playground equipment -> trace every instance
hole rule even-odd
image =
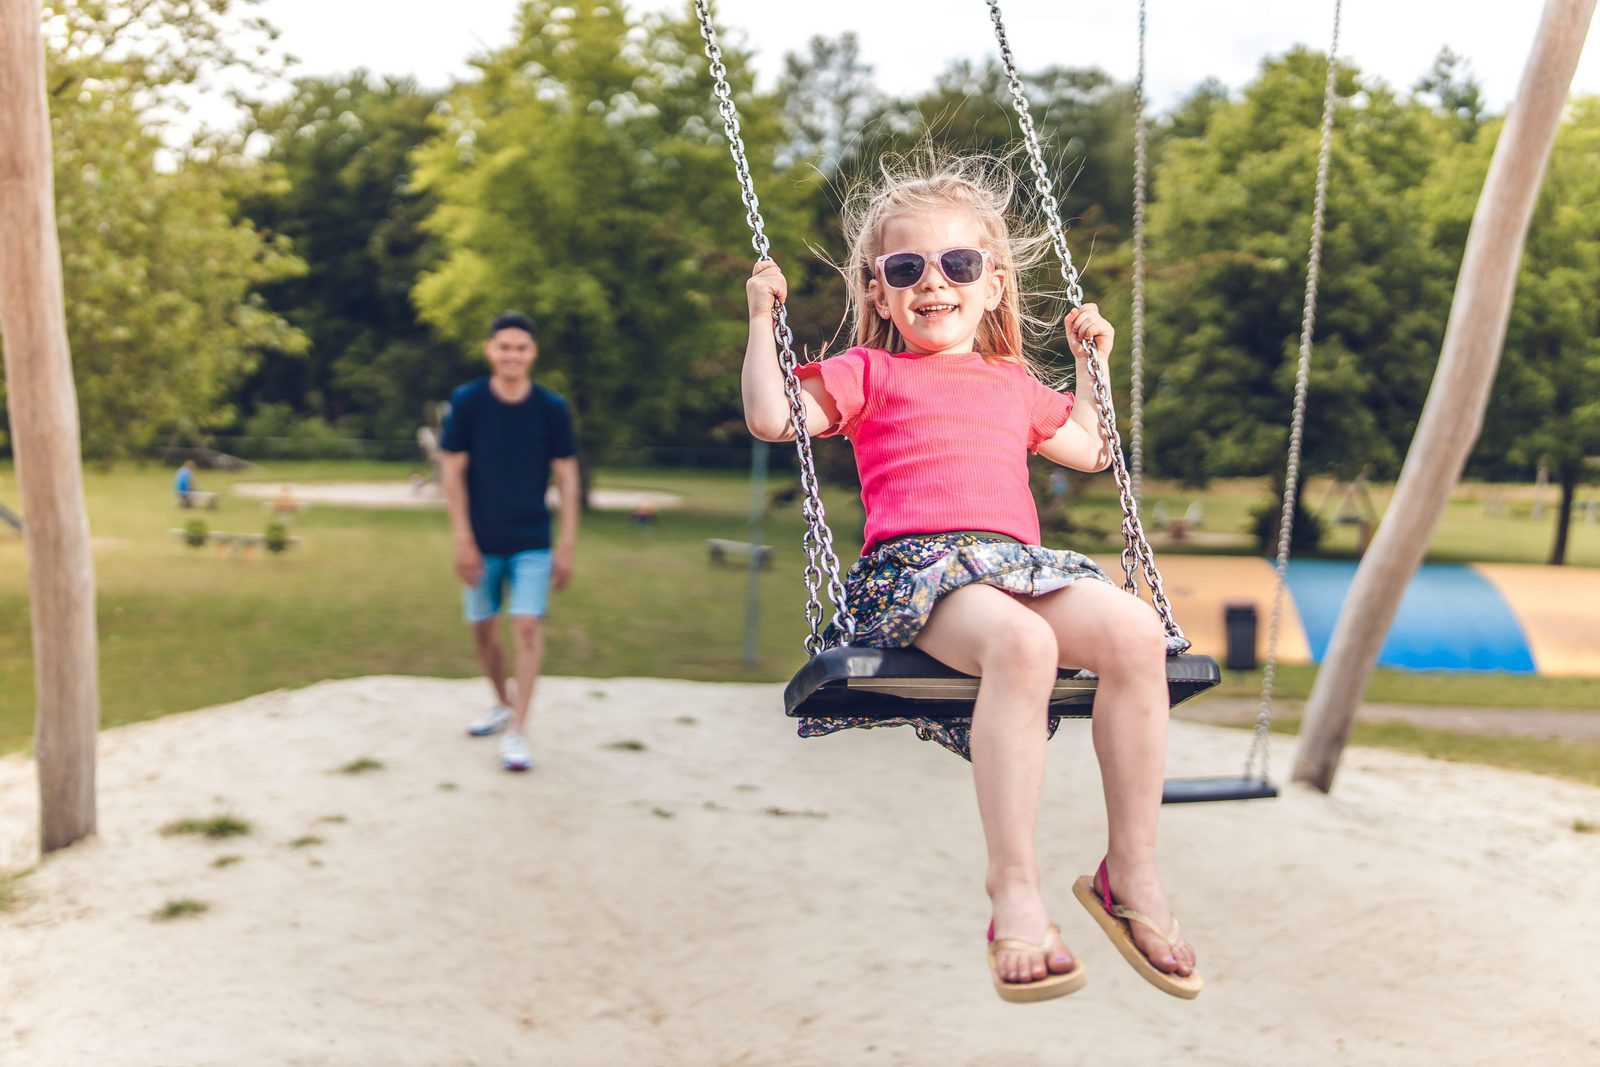
[[[910,718],[969,719],[979,680],[949,669],[917,649],[883,650],[850,645],[854,632],[821,499],[796,373],[797,359],[784,305],[774,306],[774,330],[794,425],[808,529],[803,541],[809,563],[803,574],[808,594],[806,614],[812,630],[804,645],[811,658],[794,677],[785,691],[786,712],[794,717],[842,713],[885,721]],[[1163,797],[1166,803],[1275,797],[1267,768],[1271,684],[1299,462],[1329,160],[1340,5],[1335,1],[1334,42],[1330,49],[1295,406],[1265,683],[1255,736],[1242,777],[1169,780]],[[1219,683],[1221,671],[1211,657],[1187,654],[1189,644],[1172,613],[1139,513],[1137,496],[1122,450],[1109,382],[1091,346],[1087,362],[1122,506],[1124,589],[1136,595],[1140,570],[1173,649],[1167,664],[1169,700],[1175,705]],[[1006,34],[998,0],[987,0],[1007,83],[1070,302],[1081,307],[1084,293],[1067,242],[1053,185]],[[707,0],[696,0],[696,10],[757,257],[767,260],[770,248]],[[1081,717],[1091,714],[1098,680],[1084,671],[1061,670],[1050,700],[1050,714]],[[1143,97],[1145,19],[1141,2],[1136,184],[1137,241],[1142,242],[1144,208]],[[825,581],[834,613],[835,645],[824,637],[819,584]],[[1135,330],[1141,337],[1143,310],[1142,253],[1140,249]]]
[[[1548,0],[1474,213],[1436,373],[1384,521],[1359,567],[1307,705],[1293,778],[1329,792],[1363,692],[1407,584],[1420,565],[1431,536],[1479,433],[1507,328],[1518,267],[1543,176],[1597,0]]]
[[[170,539],[199,547],[208,544],[215,546],[215,556],[220,559],[236,558],[248,561],[254,559],[263,547],[275,552],[281,552],[300,543],[301,537],[288,535],[277,537],[270,531],[261,534],[220,531],[205,531],[200,534],[199,545],[195,545],[195,535],[185,528],[169,528]]]

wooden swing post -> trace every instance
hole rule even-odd
[[[1432,534],[1480,431],[1506,331],[1525,239],[1574,73],[1598,0],[1547,0],[1516,98],[1501,132],[1472,223],[1435,376],[1388,511],[1359,567],[1307,705],[1292,778],[1328,793],[1363,693],[1408,582],[1421,563]]]
[[[41,803],[41,851],[50,853],[95,832],[95,749],[99,710],[94,579],[83,491],[77,403],[66,331],[60,255],[54,208],[49,116],[46,97],[41,12],[37,0],[0,0],[0,344],[3,348],[12,443],[23,503],[35,676],[35,744]]]

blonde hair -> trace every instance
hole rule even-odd
[[[987,359],[1018,363],[1040,380],[1047,380],[1046,363],[1030,351],[1029,336],[1041,338],[1051,332],[1050,320],[1030,311],[1030,304],[1053,295],[1037,292],[1024,299],[1020,278],[1037,267],[1051,250],[1048,230],[1016,205],[1017,177],[1004,160],[982,155],[941,156],[930,144],[906,156],[886,156],[880,163],[881,183],[857,185],[846,199],[842,212],[848,252],[841,270],[846,280],[848,320],[858,346],[901,352],[907,344],[892,320],[878,316],[869,292],[876,256],[883,254],[882,236],[887,220],[900,215],[955,209],[970,211],[979,228],[984,248],[992,254],[992,269],[1004,273],[1004,286],[998,306],[984,314],[974,341],[976,351]]]

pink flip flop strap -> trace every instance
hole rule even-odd
[[[1095,884],[1101,895],[1103,905],[1106,911],[1112,912],[1116,905],[1110,890],[1108,867],[1108,860],[1103,858],[1095,877]]]
[[[1098,869],[1095,879],[1097,889],[1101,895],[1103,906],[1108,913],[1119,918],[1140,923],[1153,931],[1166,942],[1169,949],[1175,951],[1180,935],[1179,925],[1175,916],[1171,929],[1166,931],[1144,914],[1115,902],[1110,890],[1107,860],[1103,859]]]

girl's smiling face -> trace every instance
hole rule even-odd
[[[970,212],[954,208],[940,211],[892,216],[884,222],[877,255],[906,251],[919,252],[930,261],[920,281],[905,289],[890,288],[876,273],[867,288],[875,313],[892,321],[912,353],[923,355],[960,354],[974,351],[977,332],[985,314],[998,306],[1004,292],[1005,274],[990,263],[976,282],[959,286],[946,279],[933,256],[941,250],[964,247],[984,249],[986,245],[980,226]]]

